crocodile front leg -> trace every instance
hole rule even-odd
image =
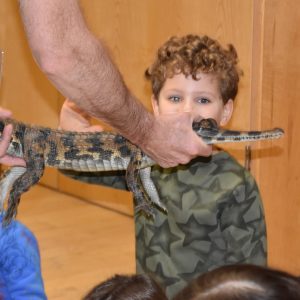
[[[44,135],[40,132],[35,133],[29,132],[27,135],[26,142],[24,142],[24,147],[23,151],[26,164],[26,171],[22,175],[17,178],[13,184],[9,195],[7,207],[3,221],[3,226],[7,226],[16,215],[21,195],[25,192],[29,190],[31,186],[35,184],[39,181],[43,174],[45,166],[44,157]]]
[[[149,197],[153,204],[155,204],[157,207],[165,212],[167,212],[167,210],[160,200],[160,198],[154,183],[151,178],[151,167],[147,167],[139,170],[139,176],[143,186],[146,193]]]
[[[145,213],[147,217],[154,217],[154,212],[149,200],[145,192],[144,192],[142,184],[140,178],[140,170],[139,170],[141,162],[141,153],[140,151],[136,151],[131,154],[131,158],[126,171],[126,179],[129,190],[132,191],[135,203],[135,210],[137,213],[141,212]]]

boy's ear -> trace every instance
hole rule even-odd
[[[225,126],[229,121],[231,118],[233,111],[233,100],[231,99],[229,99],[227,103],[224,105],[223,109],[223,113],[222,118],[220,124],[221,126]]]
[[[153,111],[155,116],[158,116],[159,114],[159,108],[158,101],[152,93],[151,100]]]

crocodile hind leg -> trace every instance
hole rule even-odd
[[[25,173],[26,169],[25,167],[12,167],[4,172],[1,176],[0,181],[0,211],[2,212],[4,209],[4,204],[8,194],[13,184],[17,179],[18,178]]]
[[[129,190],[133,193],[133,195],[135,203],[135,210],[138,214],[140,211],[145,213],[147,217],[154,217],[154,213],[153,209],[150,205],[148,198],[143,189],[139,176],[140,156],[138,153],[131,154],[131,158],[126,171],[126,179]]]
[[[7,226],[16,215],[17,214],[17,210],[20,200],[22,194],[30,189],[30,187],[37,183],[39,181],[43,174],[45,166],[44,159],[44,146],[45,140],[38,135],[32,137],[29,133],[27,140],[25,145],[24,143],[24,158],[26,162],[26,171],[22,175],[17,178],[13,184],[8,198],[8,202],[7,207],[3,221],[3,226]]]
[[[44,160],[37,160],[32,164],[32,168],[26,168],[26,172],[18,178],[13,184],[9,195],[7,209],[4,217],[3,224],[4,226],[8,225],[11,221],[17,214],[17,208],[19,204],[20,200],[22,194],[30,189],[30,187],[37,183],[43,174],[44,168]]]

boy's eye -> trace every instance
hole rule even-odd
[[[198,99],[197,98],[197,102],[203,104],[209,103],[211,101],[207,98],[202,97]]]
[[[178,96],[170,96],[169,99],[170,101],[175,102],[180,102],[181,98]]]

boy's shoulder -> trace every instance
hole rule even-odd
[[[151,176],[158,186],[167,186],[169,189],[172,184],[172,189],[184,189],[188,186],[194,189],[211,189],[215,186],[217,190],[232,189],[242,184],[243,185],[254,184],[254,177],[234,158],[228,153],[224,151],[220,151],[209,158],[198,158],[194,160],[187,165],[171,169],[173,170],[158,168],[154,168]]]
[[[232,173],[236,175],[236,176],[240,176],[244,178],[246,180],[254,180],[254,178],[250,172],[242,165],[241,165],[237,159],[227,152],[222,150],[212,156],[212,164],[214,164],[217,168],[219,174],[228,173]]]
[[[248,172],[236,159],[227,152],[222,150],[215,153],[209,157],[199,157],[191,161],[189,164],[170,169],[163,169],[159,167],[154,167],[152,171],[165,176],[175,174],[179,174],[181,173],[186,175],[190,174],[194,176],[216,176],[225,173],[232,172],[241,175]]]
[[[229,153],[227,151],[221,150],[212,155],[211,162],[219,166],[223,166],[225,170],[229,168],[231,168],[242,171],[246,171],[244,167]]]
[[[251,174],[231,155],[225,151],[219,151],[212,155],[210,161],[207,163],[196,163],[190,167],[191,173],[196,174],[198,178],[202,177],[207,182],[218,180],[219,183],[228,184],[228,187],[232,185],[232,184],[237,185],[245,181],[252,180],[253,178]]]

